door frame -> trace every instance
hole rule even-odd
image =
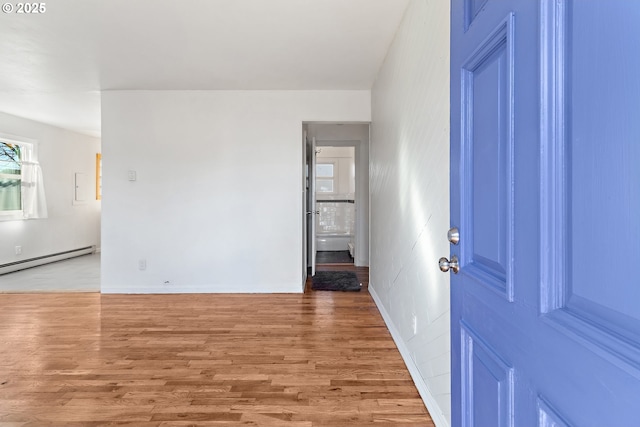
[[[356,214],[354,236],[355,249],[354,254],[354,266],[369,266],[370,242],[370,217],[369,170],[369,157],[370,135],[366,140],[348,139],[328,139],[316,138],[317,146],[355,147],[355,167],[356,171],[355,182],[355,196]],[[303,285],[303,291],[306,282],[308,263],[307,251],[309,251],[310,241],[307,213],[307,189],[306,185],[307,151],[306,139],[310,137],[305,133],[307,124],[319,124],[368,125],[370,130],[371,122],[318,122],[306,121],[302,123],[303,136],[302,172],[303,194],[303,208],[302,212],[303,234],[302,238],[303,248]]]
[[[307,177],[309,169],[307,131],[303,125],[302,134],[302,213],[303,211],[302,220],[302,292],[304,292],[306,284],[308,263],[308,213],[308,202]]]
[[[361,164],[365,161],[363,150],[363,141],[357,140],[336,140],[316,139],[316,147],[354,147],[355,169],[355,207],[356,211],[354,235],[354,266],[368,266],[368,251],[363,251],[363,247],[369,248],[369,205],[368,182],[368,152],[365,165]],[[361,194],[363,186],[366,186],[366,194]],[[361,173],[363,166],[367,172],[366,174]]]

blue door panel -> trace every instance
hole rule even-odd
[[[501,119],[505,116],[503,110],[507,101],[506,96],[505,66],[506,56],[504,48],[495,52],[476,69],[472,71],[472,110],[471,121],[468,125],[473,128],[472,139],[469,143],[472,154],[472,202],[473,262],[477,263],[504,281],[505,279],[506,205],[505,184],[507,180],[505,164],[506,156],[505,137],[506,133],[505,124]]]
[[[461,95],[461,155],[462,173],[460,178],[464,184],[461,189],[461,227],[466,238],[462,246],[461,263],[466,266],[465,274],[479,278],[480,284],[500,293],[508,300],[512,300],[511,272],[508,263],[512,253],[511,235],[512,217],[512,166],[513,136],[510,116],[513,109],[512,83],[513,67],[512,43],[513,15],[508,13],[488,34],[465,59],[460,77]]]
[[[570,427],[563,417],[557,413],[555,409],[550,406],[543,397],[539,397],[537,402],[538,406],[538,427]]]
[[[590,130],[590,126],[573,126],[570,150],[571,185],[569,195],[571,214],[569,226],[570,280],[570,295],[577,295],[638,319],[638,302],[640,298],[640,287],[637,280],[631,279],[640,277],[640,193],[640,142],[618,132],[606,136]],[[613,268],[604,261],[611,258],[613,253],[622,260],[621,268]],[[600,128],[617,127],[614,123],[604,122],[600,117]],[[629,178],[620,182],[619,171],[624,171]],[[597,110],[599,106],[589,102],[583,107]],[[640,108],[636,117],[640,134]]]
[[[463,427],[495,426],[500,427],[513,426],[513,369],[483,340],[463,323],[461,327],[463,362],[462,370],[464,379],[462,389],[464,404],[467,409],[463,417]],[[475,392],[479,389],[483,392]]]
[[[640,21],[640,7],[630,8],[627,0],[613,0],[594,5],[579,1],[569,4],[571,19],[568,24],[567,56],[570,80],[567,90],[571,95],[571,108],[568,112],[568,154],[570,166],[569,202],[571,211],[569,228],[570,278],[570,293],[638,319],[639,315],[640,287],[637,283],[640,276],[640,152],[640,98],[636,95],[640,87],[640,42],[637,28]],[[624,268],[610,268],[602,262],[616,253],[623,260]],[[635,52],[624,48],[624,40],[635,41]]]
[[[473,20],[480,12],[483,6],[486,4],[487,0],[466,0],[464,5],[465,9],[465,31],[472,22]]]

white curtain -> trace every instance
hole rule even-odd
[[[21,176],[22,184],[23,218],[30,219],[47,218],[48,216],[43,178],[41,168],[36,158],[34,146],[24,144],[22,148]]]

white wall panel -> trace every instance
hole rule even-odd
[[[302,268],[302,122],[307,121],[370,121],[370,91],[107,91],[102,97],[103,173],[103,224],[102,291],[131,293],[182,292],[300,292]],[[137,171],[137,182],[127,181],[127,170]],[[146,260],[146,270],[139,270],[139,260]]]
[[[406,362],[415,366],[430,396],[425,400],[434,419],[439,426],[450,424],[449,276],[438,271],[437,258],[450,253],[446,235],[449,225],[449,2],[437,0],[412,0],[372,90],[372,117],[370,181],[371,193],[371,285],[398,335],[411,358]],[[416,334],[413,323],[414,315],[416,319]]]

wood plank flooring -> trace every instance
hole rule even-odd
[[[135,426],[140,427],[197,426],[434,426],[382,319],[365,287],[361,292],[311,292],[303,294],[101,295],[96,293],[0,294],[0,427],[53,426]],[[357,268],[357,273],[365,285],[368,281],[368,269]]]

